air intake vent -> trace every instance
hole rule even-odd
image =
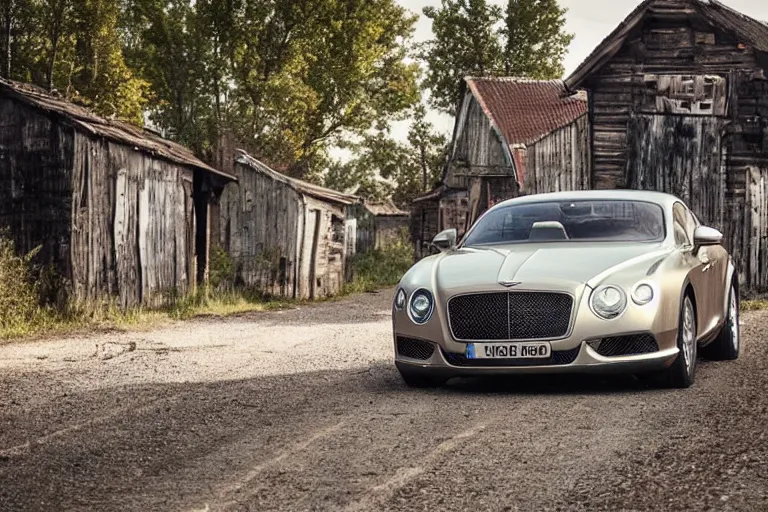
[[[609,357],[639,355],[657,352],[659,349],[657,341],[653,335],[648,333],[643,334],[605,338],[588,342],[589,346],[602,356]]]
[[[400,356],[418,360],[427,360],[432,357],[435,348],[433,344],[421,340],[397,336],[397,351]]]

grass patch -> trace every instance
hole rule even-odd
[[[279,310],[317,302],[337,300],[351,294],[371,292],[395,285],[413,263],[413,252],[405,237],[387,248],[357,255],[348,262],[351,279],[343,288],[341,294],[316,301],[300,300],[267,297],[257,291],[237,289],[233,286],[234,274],[231,263],[226,253],[216,252],[210,286],[187,296],[168,295],[165,299],[168,306],[157,308],[136,308],[124,311],[112,303],[86,309],[74,307],[65,300],[49,300],[55,286],[50,284],[53,280],[33,264],[34,253],[22,256],[16,255],[13,243],[0,236],[0,340],[60,335],[103,330],[143,330],[176,321],[208,316],[224,317],[249,313]]]
[[[351,273],[352,279],[344,288],[344,294],[369,292],[396,285],[413,264],[414,260],[413,248],[408,241],[407,229],[403,231],[396,242],[384,248],[371,251],[357,255],[350,259]]]
[[[768,310],[768,299],[762,299],[758,300],[752,300],[742,301],[740,305],[742,311],[755,311]]]

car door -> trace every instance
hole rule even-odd
[[[684,264],[690,269],[689,274],[690,283],[693,288],[696,299],[697,313],[697,331],[700,335],[705,329],[711,315],[711,306],[706,296],[708,285],[708,275],[704,268],[707,264],[698,255],[694,255],[693,231],[688,214],[689,210],[680,201],[673,205],[673,223],[675,243],[680,251]]]
[[[697,301],[700,317],[699,322],[699,334],[707,334],[723,320],[725,296],[724,276],[727,271],[727,264],[728,254],[722,245],[701,247],[694,255],[702,265],[698,271],[702,276],[703,293],[697,293]],[[695,231],[701,224],[696,216],[689,208],[684,206],[683,213],[687,231],[693,243]]]

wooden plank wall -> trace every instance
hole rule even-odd
[[[430,244],[439,231],[440,206],[440,202],[439,198],[435,198],[414,203],[411,212],[410,228],[411,240],[414,246],[414,254],[416,261],[431,254]]]
[[[631,118],[628,132],[631,143],[628,175],[630,188],[668,192],[683,199],[703,223],[724,231],[726,227],[724,213],[726,182],[721,160],[721,134],[724,124],[724,119],[708,116],[635,115]]]
[[[117,296],[121,306],[156,305],[186,293],[191,287],[190,273],[195,255],[188,232],[194,212],[191,196],[193,172],[181,166],[153,158],[125,146],[100,139],[93,139],[78,132],[74,137],[71,252],[72,262],[72,286],[75,300],[87,303],[99,302],[111,296]]]
[[[345,218],[344,208],[340,205],[336,205],[310,197],[306,197],[308,215],[316,216],[318,211],[320,224],[316,231],[319,235],[316,245],[315,268],[310,273],[314,281],[311,285],[312,293],[309,298],[319,298],[331,296],[339,293],[344,284],[346,251],[344,222]],[[308,230],[306,236],[312,236],[312,230]],[[310,245],[305,243],[305,247]]]
[[[297,289],[298,272],[296,268],[299,263],[300,252],[298,248],[302,235],[304,209],[302,196],[291,187],[238,162],[233,169],[240,182],[226,185],[219,202],[220,228],[220,245],[232,258],[235,264],[237,284],[256,289],[271,295],[289,297],[309,295]],[[302,274],[308,273],[308,269],[302,269]]]
[[[751,168],[747,171],[748,177],[747,207],[745,211],[745,219],[743,231],[745,253],[741,258],[743,262],[742,279],[748,290],[755,292],[764,292],[768,290],[768,167],[761,168]]]
[[[6,98],[0,98],[0,229],[8,229],[20,252],[26,253],[41,245],[37,261],[46,264],[53,264],[61,275],[67,278],[71,277],[70,258],[70,225],[72,206],[72,160],[73,130],[30,108]]]
[[[702,221],[721,229],[740,273],[743,290],[748,294],[768,292],[768,272],[766,243],[762,237],[763,199],[762,176],[768,165],[768,82],[765,78],[768,58],[729,32],[721,31],[702,20],[680,3],[659,0],[650,8],[650,17],[626,41],[616,56],[590,77],[585,85],[590,91],[590,118],[593,142],[593,188],[636,187],[670,191],[686,198]],[[704,114],[697,120],[691,114]]]
[[[186,293],[190,286],[189,272],[194,266],[194,252],[189,243],[189,230],[194,228],[191,198],[193,172],[180,166],[152,158],[131,148],[81,134],[60,120],[11,100],[1,100],[0,108],[0,225],[8,226],[23,252],[42,244],[41,262],[54,264],[60,274],[68,280],[70,299],[85,306],[94,305],[116,298],[121,307],[157,304],[169,296]]]
[[[526,153],[525,192],[531,194],[590,189],[591,161],[589,138],[589,129],[588,116],[584,115],[570,124],[551,133],[528,147]]]
[[[473,95],[467,95],[465,99],[468,104],[465,108],[466,114],[459,119],[460,126],[448,171],[443,184],[453,188],[467,188],[469,184],[468,178],[460,175],[466,166],[461,163],[474,167],[499,166],[507,166],[502,143],[492,128],[490,121]]]
[[[646,74],[666,75],[670,74],[713,75],[729,78],[734,70],[743,69],[752,71],[758,68],[755,53],[751,46],[739,47],[740,42],[729,33],[717,32],[702,20],[691,14],[687,7],[677,2],[657,2],[650,10],[651,16],[656,16],[630,37],[618,53],[586,82],[590,92],[590,111],[593,136],[593,188],[610,188],[626,186],[626,171],[629,143],[627,136],[627,126],[632,112],[643,112],[643,106],[657,103],[648,101],[649,92],[645,79]]]

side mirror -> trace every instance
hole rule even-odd
[[[723,241],[723,234],[717,230],[711,227],[699,226],[694,233],[694,250],[696,251],[702,247],[720,245]]]
[[[432,242],[432,244],[441,251],[445,251],[453,249],[456,246],[458,234],[456,229],[448,229],[436,235]]]

